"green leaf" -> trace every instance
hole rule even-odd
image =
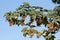
[[[32,30],[34,34],[38,32],[37,30],[33,29]]]
[[[22,9],[23,7],[23,5],[21,5],[17,8],[16,9],[17,11]]]
[[[21,32],[25,32],[27,29],[27,27],[23,28]]]
[[[23,36],[26,37],[26,33],[23,33]]]

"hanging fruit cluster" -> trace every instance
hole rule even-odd
[[[30,28],[29,29],[25,28],[22,29],[23,35],[25,38],[27,34],[28,36],[29,34],[30,38],[32,38],[32,37],[35,33],[38,39],[42,34],[43,36],[46,40],[54,40],[55,36],[53,35],[49,35],[51,32],[51,34],[55,34],[57,31],[58,33],[58,31],[60,28],[60,6],[56,6],[53,10],[49,10],[42,8],[44,7],[36,6],[30,6],[29,3],[25,2],[24,1],[23,5],[20,5],[17,9],[16,7],[16,11],[11,11],[4,14],[6,15],[4,15],[6,19],[9,23],[10,26],[14,25],[18,25],[19,27],[19,25],[23,26],[24,25],[28,25]],[[40,26],[42,24],[46,26],[44,27],[48,27],[48,30],[41,30],[41,32],[38,31],[32,28],[35,27]],[[27,16],[31,17],[30,18],[29,22],[28,23],[24,23],[26,19]],[[30,25],[35,21],[36,21],[36,25]],[[17,19],[20,17],[22,19]]]

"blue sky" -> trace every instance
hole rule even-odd
[[[8,23],[3,16],[5,12],[12,11],[14,11],[18,6],[19,8],[19,4],[20,5],[24,2],[29,2],[31,4],[29,5],[41,6],[45,8],[46,9],[53,9],[56,5],[55,4],[50,1],[52,0],[0,0],[0,40],[45,40],[44,39],[42,36],[38,39],[37,39],[35,35],[34,34],[33,38],[29,38],[29,37],[28,35],[25,39],[23,36],[21,31],[24,27],[23,26],[19,26],[19,28],[17,25],[13,25],[11,28]],[[56,35],[56,39],[54,40],[56,40],[60,39],[60,35],[59,37],[60,32],[56,33],[55,37]],[[38,30],[36,29],[40,30],[44,28],[43,27],[37,27],[34,29]],[[42,26],[43,26],[43,25],[42,24]]]

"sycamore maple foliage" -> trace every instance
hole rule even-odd
[[[43,7],[37,6],[31,6],[28,2],[24,2],[22,6],[21,4],[17,9],[16,7],[16,11],[14,11],[6,12],[4,16],[5,16],[6,20],[8,21],[10,26],[14,25],[18,25],[19,27],[19,25],[24,26],[22,25],[27,25],[31,28],[28,29],[27,27],[23,28],[21,32],[22,32],[24,37],[26,37],[26,35],[29,35],[31,39],[32,37],[35,33],[37,38],[38,38],[42,35],[45,39],[46,40],[54,40],[55,36],[51,34],[55,34],[59,31],[60,27],[60,6],[59,5],[57,6],[52,10],[44,9]],[[44,30],[38,31],[32,28],[34,27],[40,26],[42,24],[46,26],[44,27],[48,27],[48,30]],[[27,16],[31,17],[30,18],[29,22],[28,23],[24,23],[26,19]],[[55,3],[60,4],[60,0],[59,3],[58,2],[57,0],[53,0],[51,1]],[[36,26],[35,25],[31,25],[35,20],[36,22]],[[21,19],[18,19],[18,17],[21,17]],[[46,13],[48,14],[45,14]],[[52,35],[49,35],[50,34]]]

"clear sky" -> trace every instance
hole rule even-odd
[[[0,40],[44,40],[44,38],[42,36],[38,39],[38,37],[37,39],[35,35],[31,38],[30,39],[28,35],[25,39],[23,36],[21,31],[24,27],[23,26],[19,26],[19,27],[16,25],[15,25],[11,27],[10,27],[8,23],[3,16],[5,12],[12,11],[14,11],[18,6],[19,8],[19,4],[20,5],[24,2],[29,2],[31,4],[29,5],[41,6],[47,9],[53,9],[56,5],[55,4],[50,1],[52,0],[0,0]],[[60,39],[60,32],[59,32],[55,34],[56,38],[55,40],[56,40]],[[36,29],[40,30],[43,29],[43,25],[41,27],[37,27],[34,29],[38,30]]]

